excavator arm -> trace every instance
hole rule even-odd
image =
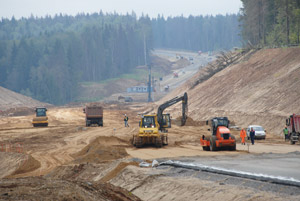
[[[161,128],[162,128],[164,123],[163,120],[163,111],[167,108],[181,101],[182,101],[182,115],[181,124],[182,126],[186,124],[185,123],[187,118],[187,105],[188,97],[186,91],[183,96],[177,97],[174,98],[164,103],[158,107],[157,116],[157,120]]]

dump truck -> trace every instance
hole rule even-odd
[[[289,131],[290,137],[290,143],[293,144],[294,144],[299,141],[300,131],[300,115],[292,114],[294,115],[290,115],[290,117],[286,119],[286,125]]]
[[[35,109],[36,115],[37,116],[33,118],[32,123],[33,127],[47,127],[48,125],[48,118],[46,114],[47,108],[43,107],[38,107]]]
[[[215,151],[223,149],[234,150],[232,151],[236,150],[236,142],[235,137],[231,134],[229,128],[228,130],[229,125],[229,121],[227,117],[216,117],[212,119],[211,120],[211,125],[212,135],[207,137],[204,134],[200,140],[200,143],[203,148],[203,150],[208,151]],[[206,125],[208,125],[210,121],[206,121]]]
[[[83,111],[86,115],[85,122],[86,120],[86,126],[88,127],[92,125],[97,125],[103,127],[103,107],[98,105],[87,105],[83,110]]]
[[[176,97],[164,103],[158,107],[157,114],[147,115],[143,115],[139,123],[139,132],[133,135],[132,141],[133,145],[138,148],[142,147],[146,144],[154,145],[159,148],[164,145],[168,145],[168,128],[171,128],[171,118],[169,113],[162,114],[166,108],[171,106],[181,101],[182,103],[182,109],[181,126],[185,125],[187,117],[187,105],[188,97],[186,92],[184,95],[179,97]]]

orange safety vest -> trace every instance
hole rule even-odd
[[[241,130],[240,134],[241,140],[242,138],[242,143],[245,143],[246,133],[246,131],[245,130]]]

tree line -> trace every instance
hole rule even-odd
[[[118,76],[125,73],[132,71],[136,66],[144,64],[144,40],[147,44],[147,56],[151,48],[152,41],[151,22],[149,17],[145,16],[138,19],[134,14],[122,16],[115,14],[104,15],[101,13],[90,15],[66,16],[58,15],[53,18],[49,17],[43,18],[34,18],[15,20],[2,19],[0,23],[0,85],[17,92],[30,96],[39,100],[55,104],[63,104],[75,100],[79,82],[94,82]]]
[[[196,16],[182,17],[184,16],[176,17],[168,17],[166,20],[163,16],[159,16],[152,20],[152,24],[154,41],[153,47],[164,48],[183,49],[197,51],[205,51],[224,50],[228,50],[234,47],[240,47],[239,24],[239,16],[236,14],[230,14],[232,15],[200,16]]]
[[[279,46],[288,45],[299,44],[300,40],[300,0],[242,0],[243,6],[241,13],[240,20],[242,28],[242,36],[245,41],[250,43],[254,45],[269,46],[273,46],[274,45]]]
[[[76,100],[79,82],[95,82],[119,76],[134,70],[136,66],[145,64],[144,48],[146,43],[146,59],[149,64],[149,53],[154,48],[170,48],[207,51],[219,49],[228,49],[239,45],[238,26],[238,15],[217,16],[177,17],[165,19],[161,16],[151,19],[146,15],[138,18],[135,13],[120,15],[116,13],[110,14],[104,14],[100,11],[99,13],[89,14],[79,14],[75,16],[60,15],[52,16],[22,18],[18,20],[2,18],[0,22],[0,86],[7,88],[42,101],[60,105]]]

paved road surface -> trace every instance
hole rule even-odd
[[[164,58],[171,60],[176,60],[176,55],[180,55],[187,59],[193,58],[192,63],[194,63],[184,68],[175,71],[177,72],[179,76],[178,78],[174,78],[172,74],[163,77],[163,81],[160,82],[161,90],[164,90],[164,86],[170,85],[169,86],[170,91],[176,88],[185,82],[189,79],[198,71],[201,66],[205,66],[209,61],[211,61],[212,57],[210,57],[206,54],[198,55],[197,53],[191,52],[187,52],[179,51],[167,50],[157,49],[153,51],[153,54],[157,55]]]
[[[235,156],[221,156],[206,158],[194,158],[181,160],[179,161],[186,162],[196,164],[200,164],[219,168],[223,168],[228,170],[241,171],[256,174],[261,174],[285,178],[292,178],[296,180],[300,181],[300,152],[292,152],[294,153],[280,154],[273,154],[271,153],[259,155],[253,154],[246,154]]]

